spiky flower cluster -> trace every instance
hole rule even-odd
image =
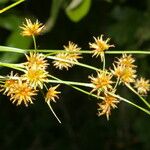
[[[34,43],[35,51],[31,52],[27,55],[28,54],[25,54],[27,61],[19,65],[20,69],[23,70],[24,74],[19,75],[15,74],[15,76],[12,71],[7,77],[2,78],[6,80],[0,85],[1,87],[0,91],[3,91],[3,94],[10,96],[10,100],[12,103],[16,103],[17,106],[22,104],[23,102],[25,106],[28,106],[29,104],[33,104],[34,96],[36,96],[37,95],[39,90],[41,90],[45,87],[47,90],[46,97],[45,95],[45,100],[50,108],[52,112],[58,121],[60,122],[60,121],[54,112],[51,106],[50,105],[50,101],[57,102],[55,101],[56,97],[58,100],[58,94],[61,93],[55,90],[59,87],[57,86],[52,87],[48,89],[47,88],[46,83],[48,82],[48,78],[49,74],[47,71],[48,67],[48,63],[46,59],[46,56],[41,53],[37,53],[36,50],[36,42],[34,36],[39,35],[42,31],[44,27],[37,19],[35,23],[32,23],[30,19],[24,19],[26,20],[26,24],[25,25],[24,23],[22,27],[20,27],[23,31],[20,33],[24,36],[32,36],[33,38]],[[70,45],[73,43],[69,43],[70,48],[73,52],[75,50],[72,48],[76,48],[76,51],[80,50],[75,46],[77,45]],[[75,57],[78,58],[78,57],[79,56],[74,53],[72,53],[72,57],[75,62]]]
[[[37,53],[32,52],[34,53],[30,53],[30,56],[26,55],[28,61],[25,63],[24,64],[26,71],[25,69],[25,73],[22,77],[24,81],[25,79],[30,85],[32,87],[35,89],[38,87],[42,89],[43,89],[43,87],[44,83],[48,81],[47,76],[48,78],[48,72],[46,70],[48,65],[46,59],[45,61],[45,57],[41,54]]]
[[[103,35],[101,35],[101,36],[96,38],[94,37],[95,42],[93,43],[89,43],[91,49],[92,47],[93,51],[93,56],[97,56],[96,57],[100,56],[101,57],[101,61],[104,61],[104,52],[110,48],[110,47],[114,47],[114,45],[109,45],[108,43],[110,40],[108,37],[105,42],[103,39]]]
[[[22,63],[23,65],[24,71],[25,73],[20,76],[15,74],[14,76],[12,71],[9,76],[6,77],[6,82],[5,80],[4,85],[1,86],[2,88],[3,93],[10,97],[10,102],[11,100],[13,104],[14,103],[16,102],[16,105],[21,105],[19,104],[24,103],[26,107],[30,102],[32,105],[33,101],[31,100],[35,99],[32,97],[38,94],[37,93],[39,89],[43,89],[43,87],[48,81],[48,74],[49,74],[46,70],[48,66],[47,60],[46,60],[44,55],[40,53],[32,52],[31,51],[29,55],[26,55],[27,61],[28,62]],[[56,87],[55,88],[51,88],[49,89],[47,94],[46,95],[46,100],[51,99],[54,101],[55,101],[55,97],[58,98],[57,94],[60,93],[55,91]],[[51,94],[49,94],[50,92],[51,90]]]
[[[120,102],[119,101],[115,96],[111,96],[115,94],[115,90],[117,90],[113,88],[113,84],[114,82],[112,80],[113,74],[107,70],[100,70],[100,72],[98,72],[96,77],[90,76],[89,77],[91,80],[91,82],[93,86],[92,93],[96,91],[98,97],[101,96],[102,102],[99,102],[98,105],[99,106],[98,111],[98,116],[100,116],[106,114],[107,120],[109,120],[109,115],[111,114],[111,110],[113,107],[113,109],[117,107],[116,104]]]
[[[118,105],[119,101],[117,98],[117,94],[115,94],[117,90],[117,86],[122,83],[125,85],[130,86],[134,92],[134,87],[136,88],[138,93],[141,95],[146,95],[147,93],[150,89],[150,85],[149,80],[145,80],[144,78],[136,79],[137,75],[136,74],[136,67],[138,67],[134,64],[135,60],[132,56],[132,55],[123,54],[121,58],[117,58],[117,59],[113,64],[113,69],[110,69],[110,71],[106,70],[101,70],[98,72],[96,77],[90,76],[89,77],[91,80],[92,85],[93,85],[92,93],[96,91],[98,97],[102,98],[102,102],[98,103],[98,116],[100,116],[106,114],[107,120],[109,120],[109,116],[111,115],[111,109],[117,108],[117,103]]]
[[[14,74],[13,71],[9,75],[4,77],[0,76],[2,79],[0,86],[3,94],[9,96],[11,102],[17,105],[23,104],[26,106],[33,103],[33,101],[40,90],[46,90],[45,101],[58,121],[60,121],[54,112],[49,102],[56,102],[56,99],[59,99],[59,95],[61,92],[57,90],[61,83],[73,86],[74,88],[87,94],[87,93],[93,96],[98,98],[98,116],[105,115],[108,121],[113,109],[117,108],[118,103],[123,99],[118,95],[117,91],[120,84],[129,88],[133,92],[139,96],[148,107],[150,107],[150,104],[141,97],[147,95],[150,90],[150,80],[146,80],[144,77],[137,78],[135,60],[132,55],[123,54],[121,57],[116,59],[111,68],[110,66],[108,70],[105,66],[105,52],[110,48],[115,46],[107,43],[111,40],[109,39],[103,40],[103,35],[94,39],[94,43],[88,43],[92,51],[88,53],[96,57],[100,56],[103,68],[97,68],[78,62],[78,59],[82,58],[81,55],[82,52],[78,45],[73,43],[69,41],[68,45],[64,46],[64,50],[60,51],[46,52],[47,54],[42,53],[38,53],[36,47],[36,42],[34,36],[39,35],[42,31],[44,27],[38,20],[33,24],[30,19],[25,19],[26,23],[24,23],[22,27],[19,27],[23,30],[21,34],[24,36],[31,36],[33,39],[35,50],[25,55],[27,61],[17,65],[12,63],[12,67],[23,71],[23,74]],[[61,70],[65,68],[67,70],[75,65],[79,65],[91,69],[96,70],[96,75],[89,75],[90,83],[85,83],[69,81],[64,81],[52,75],[47,71],[49,64],[46,58],[53,59],[53,66]],[[80,86],[78,85],[92,88],[91,92],[84,91],[84,90],[75,86]],[[54,86],[50,85],[50,88],[46,88],[48,83],[58,83]],[[150,114],[150,112],[142,108],[146,112]],[[11,64],[7,65],[11,67]]]
[[[0,86],[3,88],[0,90],[5,92],[2,92],[8,96],[10,96],[10,102],[11,100],[13,104],[14,103],[16,102],[16,105],[21,105],[19,104],[24,103],[26,107],[30,103],[32,104],[33,103],[32,99],[33,101],[33,96],[35,96],[37,91],[38,90],[36,90],[31,87],[30,86],[27,82],[23,81],[22,78],[17,75],[13,75],[13,72],[11,72],[10,76],[7,76],[7,78],[4,84],[4,85]]]
[[[44,83],[48,82],[48,72],[46,70],[48,65],[46,59],[45,61],[45,56],[44,56],[41,54],[35,52],[31,52],[28,57],[28,55],[26,55],[27,61],[28,62],[24,63],[25,69],[25,73],[26,74],[22,75],[23,80],[25,80],[29,85],[35,89],[38,87],[41,89],[43,89],[43,87]]]
[[[146,80],[145,78],[141,77],[141,78],[136,80],[135,82],[135,86],[134,86],[137,90],[139,94],[143,95],[147,95],[147,92],[150,91],[150,80]]]
[[[108,121],[109,119],[110,114],[111,116],[111,109],[117,108],[117,105],[119,102],[117,98],[107,93],[107,94],[104,95],[103,100],[101,103],[98,103],[98,116],[105,115],[105,113]]]
[[[69,41],[69,45],[68,46],[64,46],[64,48],[66,52],[63,52],[59,53],[55,56],[56,58],[57,59],[53,61],[53,63],[55,67],[60,69],[60,70],[64,69],[64,68],[68,70],[68,68],[72,67],[77,61],[78,63],[78,59],[81,58],[83,57],[81,57],[79,52],[81,48],[79,48],[77,44],[73,44],[75,43]]]
[[[113,82],[111,80],[112,76],[113,75],[106,70],[99,70],[101,71],[97,72],[97,77],[89,76],[90,80],[91,78],[91,82],[93,85],[93,90],[91,92],[97,91],[97,95],[99,96],[101,92],[107,93],[106,92],[112,89],[111,83],[112,84]]]
[[[23,30],[21,33],[23,36],[34,36],[39,35],[42,31],[44,27],[44,25],[37,20],[36,21],[35,23],[32,23],[30,19],[25,18],[26,23],[23,23],[23,26],[19,27]]]
[[[113,63],[114,69],[112,71],[113,75],[120,79],[120,82],[127,83],[129,83],[127,84],[135,82],[136,74],[136,69],[135,71],[136,66],[133,63],[135,62],[134,58],[130,55],[122,54],[124,55],[120,58],[117,58],[117,62],[116,60],[114,64]]]
[[[58,93],[59,95],[61,92],[55,90],[59,87],[59,85],[55,85],[57,86],[51,87],[49,88],[46,95],[45,100],[46,102],[51,101],[56,102],[55,98],[59,99]]]

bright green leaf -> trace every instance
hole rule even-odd
[[[66,9],[66,13],[67,15],[72,21],[77,22],[81,20],[82,18],[86,16],[89,11],[91,4],[91,0],[73,0]]]
[[[7,46],[21,48],[26,49],[24,48],[29,48],[30,44],[31,46],[32,38],[28,37],[25,37],[21,36],[19,30],[15,30],[17,31],[12,32],[10,36],[8,38],[6,44]],[[3,62],[10,62],[8,63],[12,62],[15,63],[13,62],[17,62],[18,59],[22,56],[21,54],[11,53],[11,56],[10,53],[5,53],[1,56],[1,60],[3,60]]]
[[[32,40],[32,38],[30,37],[24,37],[20,34],[20,30],[19,29],[15,31],[11,33],[11,34],[7,39],[6,45],[11,47],[24,48],[22,49],[29,48],[30,47]]]

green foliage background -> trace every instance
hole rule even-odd
[[[150,129],[149,128],[150,120],[149,116],[122,102],[117,109],[113,111],[109,122],[107,122],[105,117],[96,117],[97,100],[65,86],[61,86],[62,94],[59,101],[52,106],[63,123],[58,125],[58,123],[44,102],[42,95],[35,101],[35,103],[27,108],[22,106],[17,107],[11,103],[7,97],[0,95],[0,150],[6,150],[12,149],[19,150],[61,150],[100,150],[149,150]],[[24,3],[0,15],[0,45],[10,46],[24,49],[33,48],[32,40],[21,36],[19,27],[25,18],[38,19],[47,25],[47,32],[37,38],[38,49],[62,49],[64,44],[67,44],[69,40],[74,42],[84,49],[89,49],[88,43],[93,40],[93,36],[99,36],[101,33],[111,38],[111,42],[115,44],[116,49],[123,50],[137,49],[144,50],[148,50],[150,46],[150,0],[73,0],[75,1],[67,0],[27,0]],[[51,65],[49,71],[53,74],[67,80],[84,81],[88,80],[87,74],[91,74],[93,72],[76,66],[67,72],[57,70]],[[149,78],[150,71],[149,68],[149,56],[143,55],[135,55],[139,74]],[[21,62],[23,55],[0,53],[0,60],[7,62]],[[124,88],[119,91],[125,97],[134,101],[140,100]],[[94,60],[87,56],[81,61],[94,65],[99,65],[96,59]],[[0,8],[7,6],[17,0],[0,0]],[[107,55],[106,60],[107,66],[110,66],[115,56]],[[1,67],[0,71],[3,76],[11,70]]]

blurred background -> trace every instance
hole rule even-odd
[[[149,129],[150,120],[149,116],[133,107],[123,102],[120,103],[118,109],[113,110],[109,121],[107,121],[105,116],[97,117],[97,100],[89,96],[83,94],[69,87],[61,85],[59,89],[62,93],[57,103],[52,105],[56,113],[62,122],[62,124],[59,124],[45,103],[41,93],[32,106],[27,107],[21,106],[17,107],[11,103],[7,97],[1,94],[0,99],[0,150],[49,150],[106,150],[150,150],[150,145],[149,141],[150,137],[150,127]],[[148,50],[150,46],[150,0],[61,0],[26,0],[25,2],[11,9],[0,15],[0,45],[26,49],[33,48],[33,44],[30,38],[21,36],[19,27],[26,17],[32,20],[37,19],[46,25],[47,31],[42,35],[37,37],[38,49],[63,49],[63,45],[67,45],[69,41],[75,42],[83,49],[89,49],[89,42],[93,42],[93,36],[98,36],[102,34],[111,38],[111,44],[115,44],[115,49],[120,50]],[[51,66],[49,72],[60,78],[66,80],[89,82],[88,76],[94,72],[76,66],[67,71],[59,71]],[[136,59],[137,70],[139,75],[149,78],[150,71],[149,68],[149,55],[133,55]],[[24,56],[16,54],[4,53],[1,52],[0,59],[3,62],[21,62]],[[139,104],[144,106],[136,96],[125,88],[120,88],[120,94],[125,97]],[[80,62],[91,64],[94,66],[100,66],[97,60],[85,54],[85,59]],[[107,68],[111,66],[116,55],[106,55]],[[0,9],[3,8],[17,0],[0,0]],[[11,69],[0,67],[1,75],[6,75]]]

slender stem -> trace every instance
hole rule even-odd
[[[105,55],[104,53],[103,60],[103,70],[105,70]]]
[[[77,87],[73,85],[78,85],[88,87],[92,87],[92,85],[88,83],[78,83],[72,82],[64,81],[58,78],[51,75],[48,75],[52,78],[55,79],[53,83],[62,83],[72,87],[73,88],[85,94],[98,98],[103,99],[102,97],[96,95],[86,91],[78,87]]]
[[[47,56],[45,57],[55,55],[59,52],[52,52],[44,55]]]
[[[126,51],[122,50],[123,51],[117,50],[113,50],[115,51],[107,51],[104,53],[109,54],[150,54],[150,50],[145,51],[137,50]]]
[[[141,107],[138,105],[122,97],[118,95],[114,95],[114,94],[112,95],[119,99],[130,104],[135,107],[141,110],[149,115],[150,115],[150,111],[149,111],[146,109],[142,107]]]
[[[150,108],[150,104],[141,96],[128,84],[125,84],[128,88],[138,96],[145,104],[148,108]]]
[[[115,90],[117,87],[120,80],[120,78],[118,77],[114,87],[113,89]]]
[[[111,51],[105,51],[105,54],[147,54],[145,55],[150,54],[150,50],[144,51],[138,50],[124,51],[126,50],[119,51],[121,50],[115,50]],[[52,52],[57,53],[64,52],[68,53],[72,53],[74,52],[70,52],[65,50],[47,50],[49,49],[45,50],[38,49],[37,52],[50,53]],[[83,50],[81,51],[77,51],[76,53],[90,54],[94,53],[92,51],[88,50]]]
[[[19,65],[20,64],[16,64],[4,63],[0,62],[0,66],[2,66],[10,68],[24,72],[24,68],[23,70]]]
[[[50,101],[49,100],[47,103],[51,111],[59,123],[61,124],[61,123],[60,119],[59,119],[51,106]]]
[[[99,71],[99,69],[95,67],[81,63],[67,60],[66,59],[58,58],[54,56],[48,56],[47,58],[54,60],[64,61],[65,62],[78,65],[79,66],[80,66],[90,69],[97,71]]]
[[[33,34],[32,37],[34,45],[34,50],[37,50],[37,46],[35,36]]]
[[[105,54],[124,54],[122,53],[131,54],[150,54],[150,50],[144,51],[138,50],[124,51],[126,50],[119,51],[121,50],[115,50],[111,51],[105,51]],[[22,49],[10,47],[4,46],[0,46],[0,52],[10,52],[19,53],[23,53],[33,51],[32,49],[27,49],[29,50],[25,49]],[[63,50],[58,50],[54,49],[56,50],[42,49],[38,49],[37,52],[48,53],[58,53],[62,52],[71,53],[71,52]],[[89,50],[84,50],[80,51],[75,52],[77,53],[92,54],[93,52]]]
[[[50,77],[55,78],[55,80],[48,80],[48,82],[53,83],[59,83],[72,85],[76,85],[81,86],[88,87],[92,88],[94,86],[90,83],[86,83],[78,82],[66,81],[62,80],[58,80],[58,77],[57,79],[53,76],[50,75]]]
[[[143,50],[144,51],[140,50],[132,50],[128,51],[124,50],[120,51],[121,50],[115,50],[111,51],[105,51],[105,54],[150,54],[150,50],[145,51]],[[48,53],[55,52],[53,53],[58,53],[62,52],[71,53],[71,52],[63,50],[47,50],[49,49],[45,50],[38,49],[37,51],[39,52]],[[83,51],[79,51],[75,52],[77,53],[92,54],[94,52],[90,50],[81,50]]]
[[[78,87],[71,85],[70,84],[71,87],[83,93],[94,97],[98,99],[102,99],[103,101],[103,97],[99,96],[96,95],[91,93],[92,92],[88,92]]]
[[[25,50],[17,48],[10,47],[4,46],[0,46],[0,52],[6,52],[19,53],[26,53],[28,50]],[[30,51],[31,50],[29,50],[29,51]]]
[[[0,14],[12,8],[21,3],[25,1],[26,0],[20,0],[16,2],[15,2],[12,4],[0,10]]]

